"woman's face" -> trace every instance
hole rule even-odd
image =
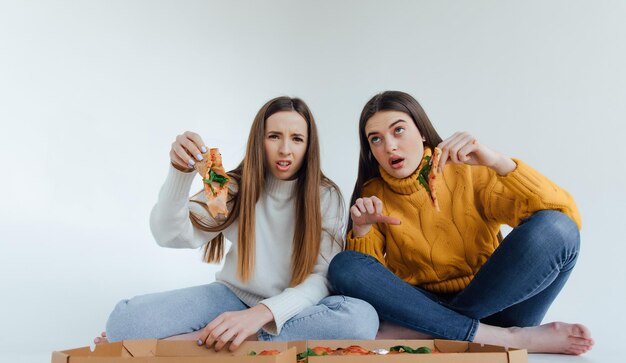
[[[396,178],[404,178],[412,174],[418,167],[422,159],[424,150],[422,136],[416,126],[411,117],[406,113],[398,111],[389,110],[375,113],[366,123],[365,128],[365,133],[367,137],[371,151],[375,158],[387,173]]]
[[[265,135],[264,139],[266,168],[277,178],[281,180],[288,180],[293,178],[300,169],[306,153],[308,142],[308,129],[306,120],[298,113],[294,111],[280,111],[267,118],[265,125]]]

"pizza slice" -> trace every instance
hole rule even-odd
[[[440,211],[440,209],[437,197],[436,188],[436,184],[435,182],[439,173],[438,168],[441,156],[441,149],[435,147],[433,153],[431,160],[431,166],[430,171],[428,175],[428,185],[430,190],[430,194],[433,205],[435,207],[436,211]]]
[[[436,211],[440,211],[438,200],[436,194],[436,186],[435,182],[439,173],[437,169],[438,169],[439,162],[441,157],[441,149],[435,147],[433,150],[433,154],[424,156],[424,161],[420,164],[423,165],[420,169],[417,178],[419,182],[429,194],[433,205]]]
[[[377,354],[364,348],[360,346],[354,345],[345,348],[341,348],[337,349],[337,353],[341,355],[374,355]]]
[[[381,348],[370,350],[364,348],[358,345],[353,345],[344,348],[340,347],[336,349],[332,349],[327,347],[323,347],[317,346],[313,348],[309,348],[305,351],[297,355],[297,363],[305,362],[308,357],[319,356],[338,355],[342,356],[349,355],[384,355],[407,354],[417,354],[440,353],[437,350],[424,346],[413,349],[411,347],[400,345],[389,348],[389,350]]]
[[[319,356],[326,355],[331,355],[335,353],[337,351],[330,348],[317,346],[315,347],[311,349],[315,354]]]
[[[222,159],[218,148],[211,148],[207,153],[203,154],[203,162],[199,162],[195,164],[195,168],[202,177],[205,192],[207,199],[207,206],[210,214],[214,219],[221,215],[225,218],[228,216],[227,202],[229,178],[222,164]]]

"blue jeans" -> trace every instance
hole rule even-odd
[[[130,339],[159,339],[192,332],[202,329],[223,312],[244,310],[249,308],[225,285],[216,282],[211,284],[163,292],[144,295],[121,301],[116,305],[107,322],[106,329],[108,340],[112,342]],[[375,310],[369,303],[353,298],[337,295],[322,299],[319,304],[307,308],[286,322],[278,336],[273,336],[261,330],[257,335],[258,340],[271,341],[279,341],[313,339],[373,339],[377,333],[379,321]]]
[[[502,327],[518,326],[522,327],[539,325],[548,309],[566,282],[575,264],[579,250],[580,238],[577,226],[567,215],[554,211],[539,211],[522,222],[505,238],[466,288],[456,294],[435,294],[404,282],[371,256],[352,251],[341,252],[331,261],[328,277],[336,292],[364,300],[372,304],[378,313],[380,319],[439,338],[473,341],[479,322]]]

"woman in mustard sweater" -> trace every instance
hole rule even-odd
[[[579,250],[581,219],[574,201],[569,194],[520,160],[507,157],[488,148],[466,132],[456,133],[445,140],[441,139],[418,102],[405,92],[388,91],[371,98],[361,113],[359,129],[361,148],[357,182],[352,196],[346,250],[337,255],[329,266],[329,280],[338,293],[363,299],[375,307],[383,324],[379,336],[399,338],[435,337],[522,348],[533,352],[583,354],[594,344],[589,331],[584,325],[558,322],[540,325],[547,310],[567,280],[575,264]],[[435,147],[441,148],[442,153],[434,185],[440,210],[434,207],[426,180],[429,161]],[[502,223],[515,227],[503,241],[499,232]]]

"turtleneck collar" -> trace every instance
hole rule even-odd
[[[265,176],[265,191],[270,195],[276,198],[281,199],[287,199],[293,196],[295,192],[297,185],[297,179],[289,180],[281,180],[275,177],[272,173],[268,172]]]
[[[433,151],[428,147],[424,147],[424,151],[422,159],[419,165],[415,171],[410,175],[404,178],[396,178],[391,175],[385,171],[383,167],[379,166],[379,170],[382,178],[390,187],[393,191],[399,194],[408,195],[412,194],[424,188],[417,179],[420,171],[427,161],[425,156],[431,156]]]

